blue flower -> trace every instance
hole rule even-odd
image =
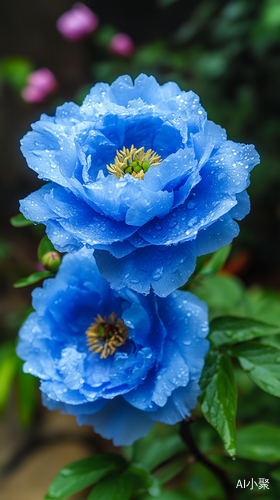
[[[149,293],[151,286],[157,295],[164,297],[185,283],[194,270],[197,256],[212,252],[230,243],[240,230],[234,219],[241,220],[251,209],[246,189],[249,184],[249,173],[260,159],[253,146],[228,141],[224,130],[209,120],[197,97],[192,91],[184,92],[173,82],[160,86],[154,78],[141,75],[133,82],[129,76],[121,76],[111,86],[101,83],[94,86],[81,107],[71,102],[57,108],[55,118],[43,115],[22,140],[22,151],[30,167],[38,173],[39,177],[49,182],[21,202],[21,211],[30,220],[46,224],[48,236],[59,251],[73,252],[84,246],[95,249],[94,255],[101,273],[116,291],[127,287],[144,294]]]
[[[21,328],[17,354],[25,361],[24,371],[40,378],[44,404],[50,409],[57,409],[77,416],[78,423],[92,425],[97,432],[107,439],[112,439],[116,445],[127,445],[146,434],[156,421],[173,424],[185,418],[196,405],[199,388],[198,384],[208,348],[208,342],[205,338],[208,332],[207,306],[189,292],[177,291],[165,298],[160,298],[152,293],[147,296],[140,295],[128,289],[113,291],[106,280],[100,276],[91,251],[85,248],[74,254],[66,254],[55,278],[46,280],[42,288],[36,288],[33,292],[33,306],[36,311],[31,313]]]

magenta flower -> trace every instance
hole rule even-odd
[[[84,38],[91,34],[97,27],[99,23],[99,20],[95,13],[92,12],[87,6],[82,3],[76,3],[72,9],[64,13],[57,21],[57,28],[63,37],[67,39],[72,41],[76,41]]]
[[[127,57],[131,55],[134,50],[134,43],[130,36],[124,33],[117,33],[111,40],[109,46],[112,51],[116,54],[123,55],[121,56]]]
[[[26,102],[30,104],[36,104],[44,102],[46,98],[46,95],[41,89],[34,86],[26,86],[21,92],[22,99]]]
[[[45,101],[49,94],[53,92],[57,89],[58,85],[55,75],[47,68],[42,68],[38,70],[31,73],[30,74],[27,81],[27,86],[22,90],[21,95],[24,101],[33,104],[41,103]]]
[[[56,89],[58,85],[56,78],[52,72],[48,69],[46,68],[42,68],[38,70],[31,73],[30,74],[28,78],[28,85],[39,89],[46,94],[48,94],[56,90]]]

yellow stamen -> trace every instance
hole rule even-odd
[[[144,152],[144,147],[137,149],[132,145],[130,149],[124,147],[121,151],[116,150],[116,154],[114,164],[107,165],[107,169],[111,175],[115,175],[118,179],[124,177],[127,173],[131,173],[132,176],[137,178],[144,179],[145,171],[143,167],[143,162],[146,162],[148,164],[148,168],[158,165],[162,162],[161,157],[157,153],[150,149],[146,152]],[[133,167],[132,162],[135,163],[139,162],[141,170],[136,172]],[[124,172],[128,167],[132,167],[130,172]]]
[[[101,359],[106,358],[111,355],[116,351],[116,348],[124,344],[128,337],[128,330],[122,319],[116,319],[116,315],[113,311],[109,316],[107,321],[107,315],[103,318],[98,314],[94,321],[86,332],[87,338],[87,344],[93,353],[101,353]]]

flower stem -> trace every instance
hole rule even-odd
[[[182,439],[188,447],[196,459],[211,471],[218,479],[221,483],[224,490],[226,500],[235,500],[235,497],[232,485],[225,472],[221,467],[208,459],[197,447],[190,429],[190,424],[194,421],[190,419],[181,422],[180,430],[180,434]]]

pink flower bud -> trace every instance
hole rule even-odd
[[[55,272],[57,271],[59,267],[61,262],[61,258],[58,252],[46,252],[48,253],[44,254],[41,260],[44,269]]]
[[[116,54],[123,55],[121,56],[127,57],[131,55],[134,50],[134,43],[130,36],[124,33],[117,33],[111,40],[109,46],[112,51]]]
[[[35,86],[28,85],[21,91],[21,95],[23,100],[28,103],[32,104],[36,104],[44,102],[47,96],[45,92],[41,89]]]
[[[22,90],[21,95],[24,101],[31,104],[35,104],[44,102],[49,94],[55,91],[58,86],[57,80],[54,75],[48,68],[43,68],[29,74],[27,82],[27,86]]]
[[[46,271],[45,270],[45,269],[42,264],[43,263],[39,262],[36,264],[36,272]]]
[[[98,17],[88,7],[82,3],[76,3],[72,9],[64,13],[57,21],[57,28],[63,37],[69,40],[76,41],[86,37],[90,34],[97,28],[99,21]]]
[[[38,88],[47,94],[48,94],[56,90],[57,86],[58,86],[57,81],[54,75],[50,70],[46,68],[43,68],[31,73],[30,74],[28,78],[28,83],[30,86],[34,86]]]

